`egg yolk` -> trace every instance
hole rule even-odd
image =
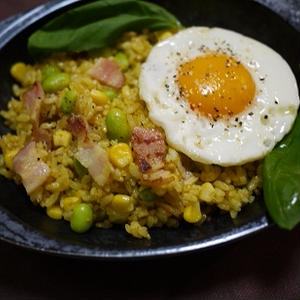
[[[186,100],[192,109],[215,120],[226,117],[235,115],[243,111],[253,101],[255,93],[255,84],[249,71],[238,61],[231,57],[222,54],[209,54],[197,57],[181,65],[178,71],[177,77],[179,86],[180,93]]]

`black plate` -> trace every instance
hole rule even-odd
[[[87,233],[80,235],[76,234],[71,231],[67,222],[53,220],[47,217],[43,210],[32,205],[23,188],[0,176],[0,239],[4,240],[23,247],[48,253],[77,257],[108,259],[140,258],[175,254],[209,248],[231,241],[262,229],[269,225],[262,199],[257,199],[252,205],[247,205],[235,220],[231,220],[228,215],[217,215],[212,222],[207,222],[200,227],[184,224],[177,230],[165,228],[150,230],[152,240],[137,240],[128,235],[122,227],[116,227],[107,230],[93,229]],[[226,0],[196,0],[192,1],[172,0],[156,1],[176,15],[185,26],[197,25],[206,26],[217,26],[233,30],[254,38],[272,47],[286,59],[299,80],[299,38],[296,30],[287,23],[280,17],[265,7],[252,1]],[[0,59],[1,63],[0,74],[0,109],[6,109],[7,102],[11,96],[11,86],[13,82],[9,75],[9,68],[13,62],[20,60],[31,62],[26,50],[26,41],[30,33],[35,30],[54,15],[64,10],[68,7],[78,5],[77,0],[67,0],[50,2],[24,14],[20,14],[17,20],[10,19],[0,25]],[[0,128],[2,134],[8,131],[1,119]]]

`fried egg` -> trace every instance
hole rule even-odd
[[[299,103],[299,98],[297,85],[294,75],[286,61],[276,52],[264,44],[235,32],[219,28],[193,27],[181,31],[154,46],[142,67],[139,80],[140,97],[146,102],[149,112],[150,119],[157,125],[164,129],[168,143],[177,150],[185,154],[195,161],[207,164],[217,164],[223,166],[237,165],[263,158],[291,128],[296,116]]]

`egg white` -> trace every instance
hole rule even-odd
[[[167,141],[171,146],[189,156],[192,160],[207,164],[217,164],[223,166],[238,165],[259,159],[265,156],[286,133],[290,130],[297,113],[299,102],[297,83],[292,71],[285,60],[276,52],[264,44],[235,32],[219,28],[193,27],[182,31],[154,46],[142,68],[139,80],[140,96],[147,104],[150,119],[165,130]],[[179,89],[175,79],[179,65],[209,52],[217,52],[232,56],[239,61],[249,70],[256,86],[256,94],[253,103],[243,112],[228,119],[221,119],[212,123],[208,117],[200,116],[191,110],[188,103],[180,96]]]

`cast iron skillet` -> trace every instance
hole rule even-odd
[[[0,239],[30,249],[52,254],[95,259],[121,259],[155,257],[207,249],[245,236],[258,231],[270,225],[263,202],[261,198],[246,206],[234,221],[229,216],[219,214],[215,215],[211,222],[207,222],[200,227],[186,224],[182,224],[179,229],[158,228],[149,230],[152,237],[151,241],[135,239],[128,235],[123,228],[116,226],[111,229],[103,230],[94,228],[87,233],[79,235],[70,230],[69,223],[62,221],[56,221],[47,217],[43,209],[33,206],[26,194],[22,186],[17,186],[11,181],[0,176]],[[299,57],[300,49],[297,31],[272,11],[261,5],[252,1],[227,0],[222,1],[216,0],[191,0],[187,1],[177,0],[159,0],[160,4],[176,15],[185,26],[199,25],[221,27],[233,30],[254,38],[272,47],[286,59],[299,80]],[[53,16],[79,4],[77,0],[56,0],[40,6],[24,14],[20,14],[16,20],[10,19],[0,26],[0,59],[1,63],[0,74],[0,109],[6,109],[7,103],[11,96],[12,79],[9,75],[9,69],[12,63],[16,61],[33,62],[26,51],[26,42],[29,35]],[[1,119],[0,126],[1,134],[8,132]]]

